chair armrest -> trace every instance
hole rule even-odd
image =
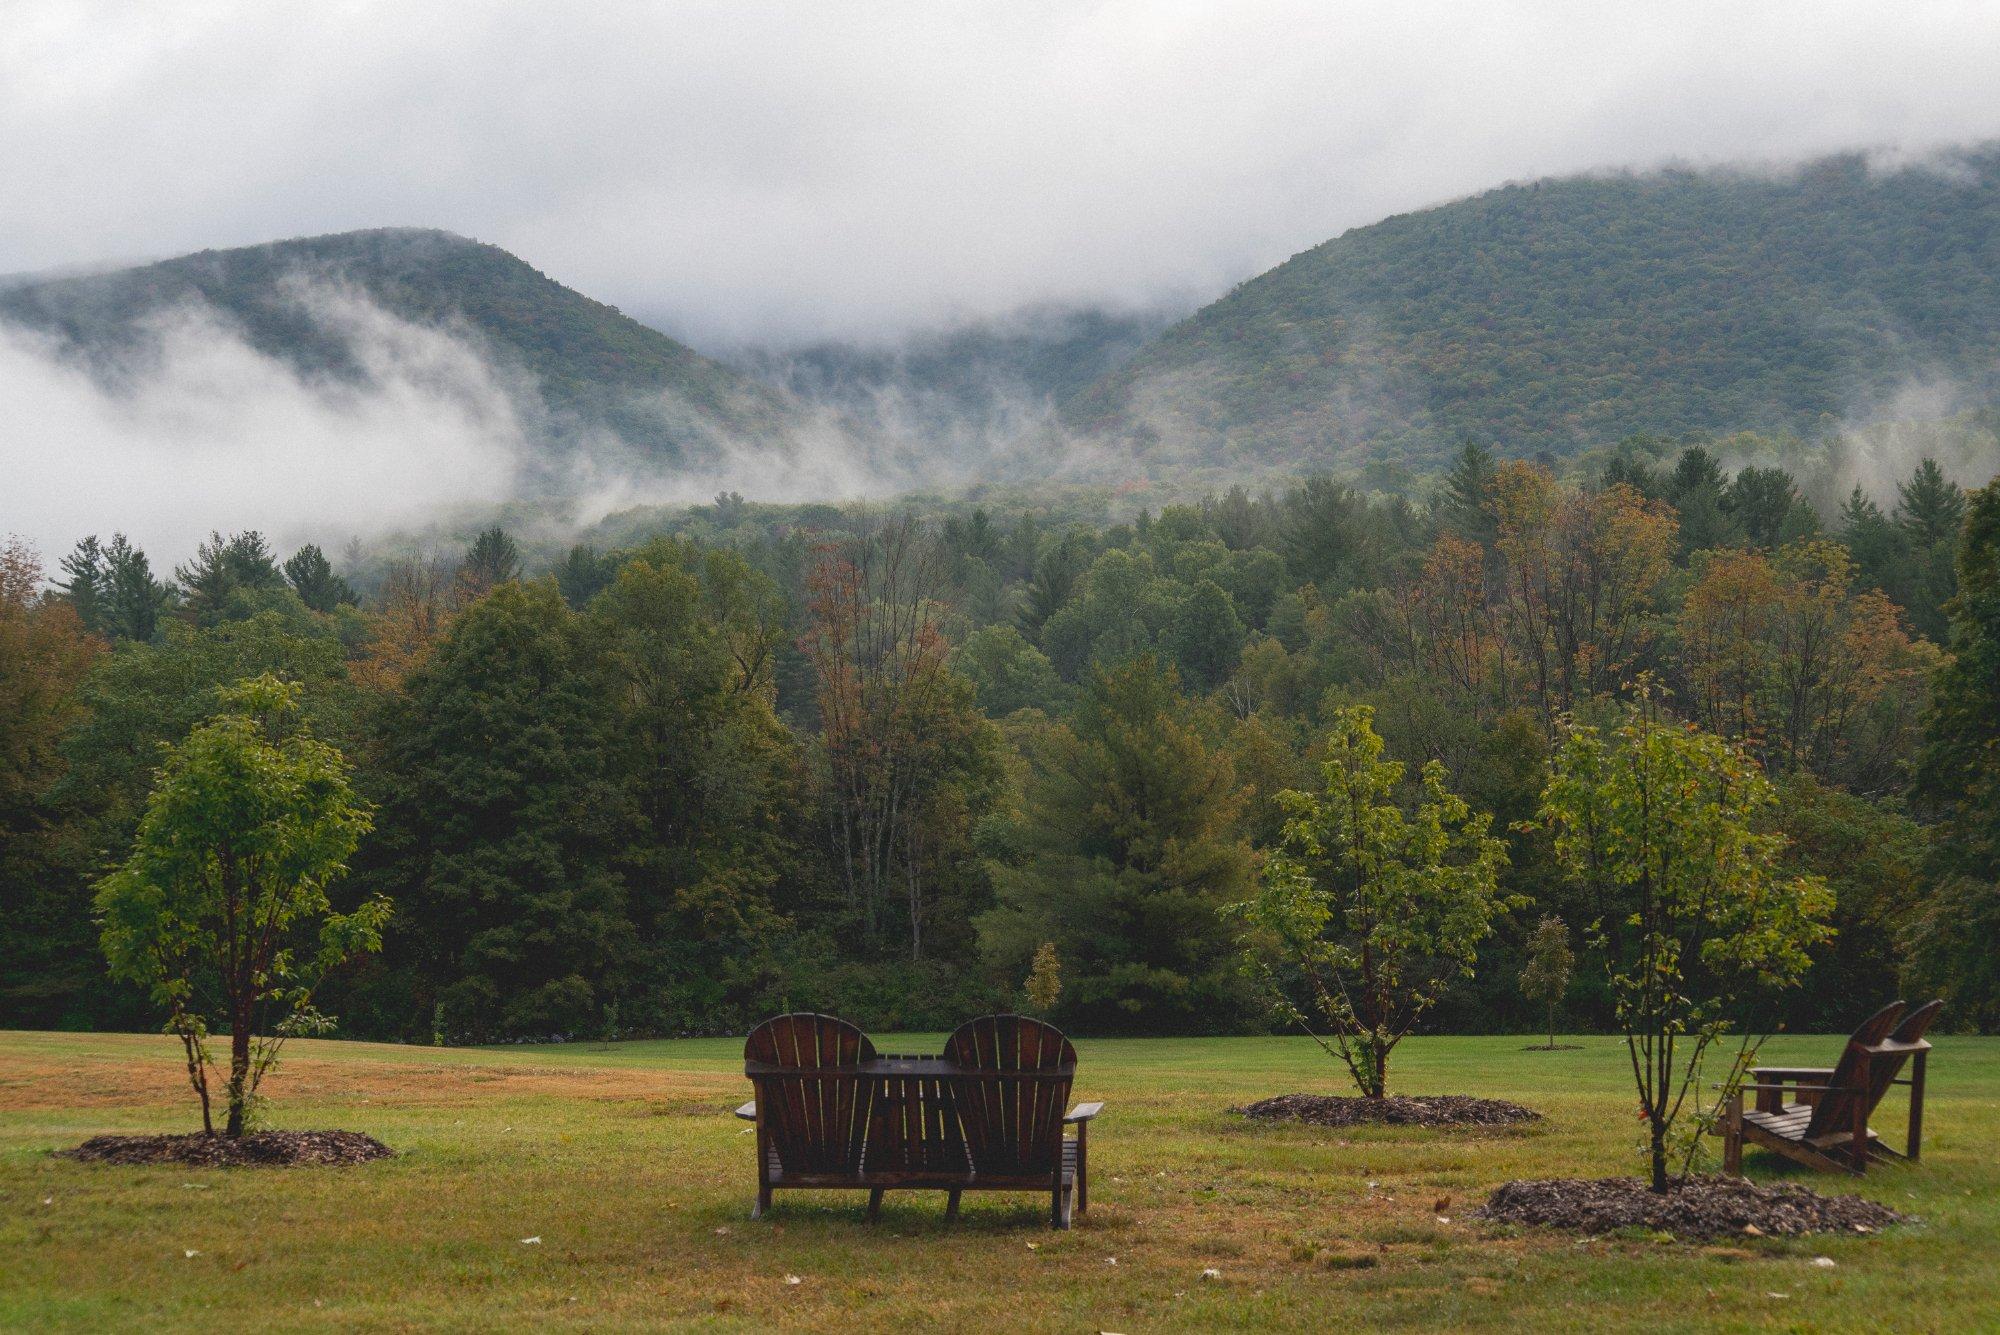
[[[1103,1110],[1103,1102],[1081,1102],[1074,1106],[1064,1118],[1064,1125],[1073,1125],[1086,1123],[1097,1116]]]
[[[1796,1089],[1797,1085],[1792,1083],[1778,1084],[1752,1083],[1744,1083],[1736,1086],[1737,1091],[1748,1092],[1768,1091],[1773,1092],[1790,1092]],[[1710,1087],[1719,1090],[1727,1088],[1724,1084],[1716,1083]]]
[[[748,1121],[756,1121],[756,1103],[754,1099],[736,1109],[734,1114],[737,1118]]]
[[[1812,1079],[1823,1081],[1831,1078],[1834,1068],[1830,1067],[1788,1067],[1761,1066],[1752,1068],[1751,1074],[1759,1080],[1767,1079],[1785,1082],[1802,1081]]]

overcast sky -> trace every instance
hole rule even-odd
[[[0,272],[136,258],[380,224],[434,224],[504,245],[566,283],[703,340],[873,334],[1041,301],[1140,303],[1207,296],[1347,227],[1516,178],[1667,161],[1770,161],[1853,146],[1905,153],[2000,134],[2000,17],[1985,3],[1548,4],[1104,3],[486,4],[455,0],[291,4],[0,0]]]

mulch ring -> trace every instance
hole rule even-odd
[[[1270,1098],[1230,1110],[1236,1113],[1260,1121],[1293,1121],[1322,1126],[1341,1127],[1375,1124],[1439,1127],[1512,1125],[1541,1120],[1541,1113],[1512,1102],[1459,1095],[1389,1096],[1381,1099],[1296,1093]]]
[[[1664,1194],[1654,1194],[1644,1180],[1636,1178],[1521,1180],[1501,1185],[1473,1215],[1491,1221],[1548,1226],[1586,1234],[1599,1234],[1627,1228],[1664,1232],[1686,1238],[1716,1238],[1728,1236],[1785,1236],[1815,1233],[1868,1233],[1905,1220],[1906,1216],[1865,1198],[1849,1195],[1824,1196],[1796,1183],[1762,1186],[1732,1176],[1698,1175]]]
[[[202,1167],[342,1165],[360,1163],[393,1156],[394,1151],[370,1135],[343,1131],[259,1131],[236,1138],[202,1133],[169,1135],[106,1135],[93,1137],[71,1151],[58,1151],[59,1156],[87,1162],[128,1165],[171,1164]]]

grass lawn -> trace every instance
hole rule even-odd
[[[401,1152],[395,1160],[339,1169],[203,1170],[85,1166],[48,1155],[98,1132],[188,1130],[196,1110],[180,1079],[177,1044],[158,1036],[0,1033],[0,1325],[8,1329],[422,1327],[970,1328],[1140,1331],[1164,1328],[1249,1328],[1967,1330],[2000,1327],[2000,1039],[1940,1038],[1932,1060],[1924,1163],[1813,1186],[1872,1194],[1924,1221],[1875,1236],[1694,1245],[1644,1238],[1593,1240],[1495,1230],[1465,1217],[1491,1187],[1509,1178],[1634,1172],[1639,1131],[1621,1042],[1592,1036],[1576,1051],[1523,1052],[1527,1037],[1414,1039],[1396,1053],[1394,1090],[1514,1098],[1549,1114],[1533,1129],[1484,1132],[1249,1126],[1227,1107],[1295,1089],[1346,1093],[1337,1070],[1301,1039],[1083,1041],[1077,1095],[1109,1103],[1093,1132],[1091,1214],[1071,1233],[1048,1231],[1043,1197],[968,1196],[962,1221],[945,1225],[942,1194],[890,1195],[879,1225],[862,1222],[862,1194],[783,1194],[766,1220],[751,1222],[751,1140],[727,1111],[747,1096],[737,1039],[467,1050],[301,1041],[267,1083],[275,1126],[369,1131]],[[1831,1062],[1840,1039],[1782,1038],[1765,1050],[1772,1061]],[[1752,1150],[1753,1176],[1799,1176]],[[1901,1095],[1876,1123],[1897,1144]],[[918,1050],[922,1037],[877,1036],[889,1050]]]

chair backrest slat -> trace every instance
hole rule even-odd
[[[1050,1024],[1029,1017],[1005,1014],[980,1017],[959,1027],[947,1041],[943,1056],[958,1066],[979,1069],[983,1077],[963,1081],[958,1111],[967,1150],[976,1172],[991,1176],[1035,1176],[1054,1173],[1061,1159],[1062,1117],[1073,1083],[1076,1053],[1069,1040]]]
[[[1901,1072],[1912,1052],[1906,1049],[1877,1054],[1870,1067],[1868,1108],[1871,1113],[1878,1106]],[[1904,1014],[1887,1039],[1891,1044],[1914,1045],[1923,1042],[1926,1034],[1944,1004],[1943,999],[1937,999]]]
[[[858,1172],[869,1115],[868,1083],[859,1073],[845,1074],[840,1068],[855,1067],[874,1058],[873,1044],[858,1028],[834,1017],[804,1012],[777,1016],[756,1027],[745,1041],[745,1061],[766,1068],[752,1074],[766,1136],[787,1173],[849,1173]]]
[[[1857,1117],[1865,1118],[1874,1105],[1870,1098],[1872,1073],[1877,1058],[1868,1050],[1883,1042],[1905,1011],[1905,1003],[1900,1000],[1890,1003],[1861,1024],[1850,1038],[1818,1102],[1804,1134],[1809,1138],[1851,1130]]]

